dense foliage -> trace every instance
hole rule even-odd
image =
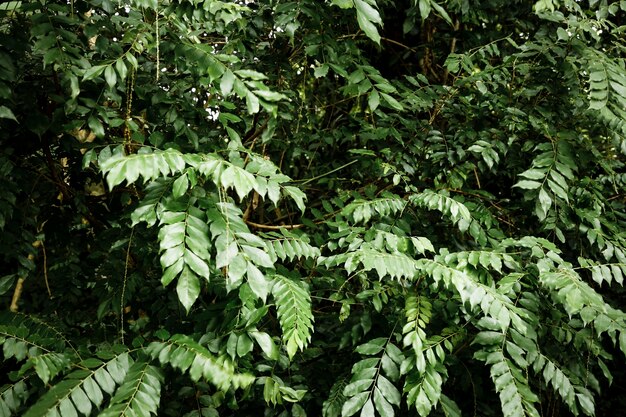
[[[626,166],[626,1],[522,0],[254,0],[233,2],[214,0],[25,0],[0,3],[0,299],[4,308],[0,316],[0,416],[324,416],[520,416],[599,415],[622,406],[626,344]]]

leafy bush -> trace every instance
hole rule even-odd
[[[0,180],[0,297],[8,309],[1,314],[0,416],[219,416],[238,415],[343,417],[457,415],[499,416],[599,415],[626,404],[615,392],[625,377],[626,323],[623,283],[626,272],[626,45],[622,33],[626,2],[415,0],[248,1],[186,0],[15,1],[0,3]]]

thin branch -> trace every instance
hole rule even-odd
[[[124,344],[124,299],[127,281],[128,273],[128,268],[130,261],[130,252],[134,231],[134,227],[132,227],[130,235],[126,253],[123,281],[122,291],[120,298],[120,321],[121,327],[120,331],[121,339],[122,344]]]
[[[381,40],[385,41],[389,43],[394,44],[410,51],[415,52],[416,52],[416,49],[403,44],[395,40],[384,37],[381,37]]]
[[[302,182],[302,186],[310,182],[328,175],[343,169],[359,161],[356,159],[354,160],[349,162],[339,167],[327,172],[314,177],[302,180],[294,181],[295,182]]]

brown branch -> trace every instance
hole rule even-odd
[[[474,167],[473,171],[474,173],[478,188],[479,189],[481,189],[481,185],[480,181],[476,168]]]
[[[19,277],[13,294],[12,301],[10,307],[10,311],[14,313],[18,312],[18,304],[23,288],[23,284],[25,280],[25,278],[23,277]]]
[[[416,49],[403,44],[395,40],[384,37],[381,37],[381,40],[385,41],[389,43],[394,44],[410,51],[415,52],[416,52]]]
[[[44,264],[43,265],[44,279],[47,291],[50,299],[52,299],[52,295],[50,286],[49,284],[47,266],[47,255],[44,243],[40,240],[36,240],[38,241],[33,242],[32,247],[37,248],[42,247],[43,259]]]
[[[27,277],[19,277],[13,294],[11,303],[10,307],[10,311],[14,313],[18,311],[18,305],[23,289],[23,284]],[[28,260],[33,261],[35,257],[33,254],[28,254]]]

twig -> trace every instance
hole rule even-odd
[[[399,42],[395,40],[384,37],[381,37],[381,40],[394,44],[403,48],[409,50],[413,52],[416,52],[415,48],[412,48]]]
[[[293,181],[296,182],[301,182],[303,186],[304,185],[310,182],[328,175],[343,169],[359,161],[356,159],[354,160],[349,162],[339,167],[327,172],[314,177],[303,180]]]
[[[477,171],[475,167],[474,167],[473,171],[475,176],[475,178],[477,182],[478,189],[481,189],[481,185]]]
[[[133,227],[130,234],[129,241],[126,253],[125,266],[124,273],[122,290],[120,298],[120,314],[121,332],[120,330],[121,336],[121,343],[124,344],[124,299],[127,280],[128,273],[128,269],[130,257],[130,252],[134,231],[134,227]]]

